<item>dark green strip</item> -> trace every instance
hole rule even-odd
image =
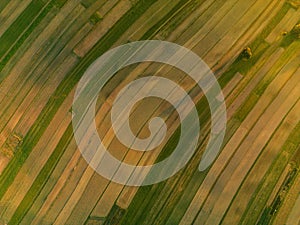
[[[0,3],[0,11],[1,13],[3,9],[7,6],[10,1],[11,0],[1,0]]]
[[[31,23],[41,10],[45,4],[41,1],[37,0],[33,0],[27,7],[13,23],[5,33],[1,36],[0,41],[1,45],[0,50],[0,58],[2,57],[15,42],[20,36],[28,26]]]
[[[172,20],[178,18],[176,14],[177,11],[183,7],[184,8],[180,11],[180,15],[181,14],[187,10],[189,10],[189,13],[191,13],[192,9],[195,7],[196,3],[200,4],[199,1],[195,0],[192,1],[188,0],[183,0],[185,1],[181,1],[170,11],[157,23],[153,26],[145,33],[141,39],[144,40],[148,39],[150,36],[154,36],[156,33],[160,31],[159,29],[164,23],[172,18]],[[179,22],[181,21],[176,21]]]
[[[12,44],[13,46],[3,59],[0,64],[0,71],[1,71],[16,52],[34,30],[45,17],[54,6],[58,7],[63,5],[68,0],[53,0],[40,12],[40,11],[36,12],[36,14],[40,13],[39,14],[29,27],[25,29],[27,25],[29,25],[31,21],[29,20],[25,21],[26,23],[25,25],[23,21],[23,23],[24,29],[21,29],[19,23],[18,25],[14,24],[8,29],[4,35],[6,35],[6,37],[1,36],[0,40],[0,42],[2,38],[8,39],[6,38],[8,37],[12,39],[6,40],[6,44],[2,44],[1,41],[0,54],[0,58],[6,53],[9,48],[10,48]],[[0,82],[5,78],[8,74],[1,74],[0,78]],[[16,29],[20,32],[13,35],[10,33],[15,32]],[[26,15],[20,15],[17,19],[28,16]],[[27,8],[23,13],[23,14],[27,14]],[[22,35],[20,34],[25,30],[26,30]],[[30,19],[32,19],[37,15],[33,15],[35,16]],[[19,39],[17,38],[21,35]],[[40,7],[41,11],[42,7]],[[16,43],[15,41],[18,39]]]

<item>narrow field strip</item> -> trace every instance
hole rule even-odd
[[[22,220],[21,224],[27,225],[28,224],[39,224],[40,215],[44,216],[50,206],[47,202],[52,202],[56,198],[56,194],[67,181],[71,173],[76,170],[76,164],[79,159],[81,155],[77,148],[77,145],[74,139],[72,139],[72,135],[73,131],[71,126],[69,126],[66,133],[64,135],[61,140],[65,142],[62,146],[58,146],[55,150],[54,154],[50,155],[53,160],[48,159],[47,163],[43,169],[47,170],[49,167],[53,170],[46,173],[45,175],[41,172],[35,182],[39,181],[44,184],[43,190],[37,186],[37,191],[33,190],[37,196],[36,197],[31,207],[26,214]],[[62,156],[54,159],[56,152]],[[48,178],[49,174],[52,176]],[[57,182],[57,186],[53,186],[56,184]],[[40,191],[38,195],[37,194]]]
[[[195,39],[198,41],[198,40],[203,38],[209,31],[213,29],[215,25],[219,23],[226,14],[226,13],[230,11],[230,10],[237,1],[235,0],[229,0],[231,1],[227,1],[224,5],[224,2],[214,1],[214,4],[213,4],[209,7],[207,11],[205,11],[191,26],[178,36],[178,40],[177,38],[175,42],[181,45],[185,45],[183,44],[189,45],[192,43],[194,43]],[[196,39],[197,35],[200,39]],[[192,40],[191,37],[195,37]],[[214,17],[214,19],[211,18]]]
[[[300,19],[300,9],[296,10],[294,9],[290,9],[284,17],[280,22],[273,30],[265,40],[269,43],[273,43],[275,41],[280,37],[282,37],[282,33],[285,32],[289,32]]]
[[[29,72],[33,70],[33,61],[36,61],[36,64],[34,68],[39,64],[41,55],[45,54],[45,49],[49,49],[49,45],[51,42],[47,43],[48,38],[49,34],[53,34],[61,23],[65,18],[74,8],[77,4],[72,1],[66,7],[62,8],[60,12],[51,22],[48,26],[46,31],[42,33],[35,42],[35,44],[31,45],[30,49],[26,51],[26,53],[18,62],[10,73],[8,77],[0,84],[0,87],[3,93],[8,93],[12,90],[16,90],[15,85],[22,85],[26,80],[28,76]],[[8,100],[8,105],[12,104]],[[1,107],[2,111],[4,106]],[[18,80],[20,82],[14,82]],[[5,106],[7,107],[7,103]]]
[[[251,1],[243,2],[238,2],[238,4],[234,4],[226,14],[226,16],[222,17],[220,23],[216,24],[209,32],[205,32],[203,38],[198,39],[198,42],[194,43],[198,45],[196,45],[192,50],[202,57],[208,53],[215,45],[215,44],[219,42],[221,38],[222,38],[229,32],[228,27],[231,27],[230,24],[235,24],[245,15],[248,10],[255,6],[255,2],[258,2],[258,0],[249,0]]]
[[[0,71],[2,70],[2,74],[0,76],[3,80],[3,75],[8,74],[12,67],[18,60],[15,55],[24,55],[25,51],[32,43],[42,30],[44,30],[53,18],[54,15],[58,14],[59,10],[64,10],[59,8],[56,6],[59,2],[61,8],[65,0],[56,0],[48,4],[35,21],[31,25],[25,33],[20,39],[13,47],[11,50],[2,61]],[[93,6],[93,8],[89,8],[85,10],[85,13],[79,16],[77,22],[81,23],[88,20],[91,16],[103,3],[96,2]],[[35,32],[30,32],[33,31]]]
[[[193,20],[200,16],[196,14],[200,11],[204,12],[206,7],[206,10],[212,2],[211,0],[203,2],[201,1],[193,0],[188,2],[180,7],[177,7],[177,11],[176,9],[172,10],[173,12],[169,14],[169,19],[167,16],[165,20],[160,22],[160,23],[155,27],[160,26],[159,30],[157,30],[155,34],[154,39],[162,40],[166,40],[167,39],[170,41],[169,37],[175,30],[178,26],[182,26],[182,23],[184,23],[184,21],[188,23],[188,21],[192,23],[189,19]],[[148,33],[153,31],[153,29],[157,29],[153,27],[148,32]],[[194,18],[189,17],[191,16]],[[185,27],[186,28],[189,26]]]
[[[169,11],[171,11],[174,6],[179,2],[183,2],[179,0],[173,1],[169,0],[162,2],[158,2],[152,5],[152,7],[147,10],[144,15],[137,20],[135,22],[126,32],[122,35],[121,40],[127,39],[129,41],[136,41],[140,40],[147,31],[159,21],[165,17]],[[117,43],[114,45],[118,45],[118,41]],[[147,18],[146,20],[143,18]]]
[[[26,40],[32,32],[39,24],[48,13],[49,12],[54,8],[54,1],[56,1],[57,0],[54,0],[47,2],[40,10],[37,14],[27,26],[19,36],[19,37],[15,39],[14,43],[11,43],[11,45],[4,55],[1,58],[0,70],[1,72],[3,68],[14,55],[18,50],[18,49]]]
[[[43,167],[52,153],[59,141],[69,124],[71,120],[71,114],[68,110],[72,102],[72,96],[68,98],[65,105],[63,105],[57,113],[55,117],[51,122],[40,141],[37,144],[19,172],[14,181],[17,186],[11,185],[6,193],[1,200],[0,204],[1,206],[2,215],[1,217],[6,220],[12,222],[12,217],[16,209],[15,207],[19,205],[27,192],[34,181],[41,167]],[[36,160],[37,156],[38,156],[40,164],[33,164]],[[23,183],[22,187],[23,188],[19,189],[21,183]],[[2,203],[9,203],[5,205]],[[24,175],[27,179],[24,179]],[[14,221],[16,218],[14,216]]]
[[[29,106],[23,116],[22,120],[17,124],[16,129],[18,133],[27,133],[27,131],[35,121],[32,115],[38,116],[37,110],[38,108],[40,112],[49,99],[49,97],[54,91],[58,85],[62,80],[64,78],[64,74],[68,73],[78,62],[78,58],[71,54],[71,50],[76,43],[83,38],[88,31],[92,28],[88,24],[82,28],[69,42],[56,57],[49,67],[45,70],[45,74],[55,74],[55,76],[51,76],[48,80],[39,79],[38,83],[44,81],[43,85],[40,92],[35,95],[32,104],[28,104]],[[56,98],[60,96],[52,96]]]
[[[0,14],[1,21],[0,22],[0,39],[3,34],[18,17],[23,11],[31,2],[33,0],[27,0],[23,1],[11,1],[6,7]]]
[[[274,200],[275,200],[276,196],[280,190],[282,185],[283,185],[286,178],[292,168],[291,169],[291,164],[287,164],[287,165],[284,169],[282,173],[281,173],[279,178],[274,188],[273,189],[272,193],[270,195],[266,204],[266,206],[267,206],[271,205]],[[284,141],[283,143],[285,143]]]
[[[300,220],[299,214],[299,210],[298,209],[298,214],[295,210],[299,204],[299,198],[300,188],[299,171],[298,174],[295,179],[291,186],[287,191],[287,193],[283,200],[283,202],[273,220],[272,223],[276,225],[283,224],[299,224]]]
[[[224,57],[220,58],[218,62],[213,66],[213,70],[217,72],[217,74],[221,74],[225,73],[238,57],[240,53],[240,50],[246,46],[253,46],[255,50],[259,50],[265,46],[264,42],[260,42],[260,35],[269,25],[270,27],[270,22],[275,15],[279,12],[284,4],[284,1],[272,1],[264,11],[260,15],[251,25],[239,40],[239,42],[234,44],[234,45],[227,53]],[[248,68],[252,69],[251,68],[252,63]],[[230,56],[233,55],[234,57]],[[260,43],[258,44],[255,43]]]
[[[281,48],[280,48],[276,51],[271,55],[270,56],[270,52],[266,52],[266,57],[269,57],[268,58],[264,65],[261,66],[258,71],[250,71],[249,74],[245,75],[245,79],[241,82],[239,87],[235,88],[232,93],[230,97],[230,102],[235,101],[236,104],[233,104],[228,107],[227,113],[229,118],[233,116],[246,100],[259,82],[261,81],[267,72],[271,70],[272,67],[275,67],[276,63],[279,59],[283,53],[285,51]]]
[[[2,10],[9,4],[9,0],[4,0],[0,2],[0,11],[2,14]]]
[[[48,86],[46,90],[50,90],[50,92],[48,93],[50,93],[56,89],[54,88],[53,88],[53,84],[52,86],[53,90],[52,88],[51,90],[51,86]],[[81,39],[80,35],[75,35],[75,36],[74,40],[71,40],[71,42],[72,44],[72,41],[76,41],[76,38],[80,38]],[[40,101],[36,101],[35,105],[36,104],[38,104],[40,108],[41,111],[41,107],[42,105],[38,102]],[[51,82],[55,85],[59,84],[60,83],[56,81],[56,82],[50,81],[51,84]],[[26,126],[24,127],[25,126],[21,126],[21,128],[26,130],[26,129],[27,126],[28,127],[27,129],[29,129],[29,128],[28,125]],[[73,65],[73,63],[68,63],[67,61],[65,62],[69,64],[68,65],[66,68],[68,68],[68,67]],[[31,118],[32,123],[34,122],[34,118]],[[73,29],[77,30],[79,28],[73,27]],[[38,114],[35,109],[35,114]],[[28,122],[30,120],[27,120],[26,123],[28,124]],[[83,29],[83,31],[86,30],[87,32],[87,29]],[[62,77],[59,79],[63,78],[63,76],[59,76]],[[46,94],[47,94],[47,92],[43,92]],[[67,39],[70,39],[68,36]],[[59,58],[56,59],[59,61]],[[47,101],[46,99],[45,104]],[[81,33],[83,32],[81,31],[80,31]],[[36,109],[36,107],[33,108]],[[63,55],[62,53],[61,55]],[[66,69],[65,71],[67,71]],[[50,72],[49,70],[48,72]],[[39,100],[41,100],[40,98]],[[76,42],[75,43],[76,45]]]
[[[299,211],[300,203],[300,199],[299,195],[297,200],[298,201],[296,201],[294,206],[290,212],[290,213],[286,222],[287,225],[299,224],[300,221],[299,220],[300,216]],[[300,180],[298,176],[298,181]],[[275,221],[274,224],[276,224]]]
[[[45,17],[40,16],[40,21],[36,21],[34,22],[38,24],[33,28],[34,32],[28,33],[26,39],[26,41],[21,38],[23,42],[24,43],[19,43],[15,45],[2,61],[1,63],[0,72],[0,84],[10,73],[10,72],[17,63],[34,42],[37,38],[50,23],[52,19],[56,16],[59,10],[56,7],[52,8],[47,12]]]

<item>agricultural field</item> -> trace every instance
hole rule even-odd
[[[203,225],[249,225],[253,224],[296,225],[300,223],[300,0],[84,0],[0,0],[0,225],[13,224],[32,225],[62,224],[75,225]],[[169,158],[184,134],[181,124],[181,115],[170,101],[154,96],[137,101],[131,109],[129,117],[120,113],[117,125],[112,120],[112,108],[121,91],[140,78],[163,78],[181,87],[194,103],[201,129],[195,146],[196,150],[186,165],[171,177],[155,184],[140,186],[132,186],[110,180],[95,171],[84,158],[74,134],[77,130],[72,121],[76,114],[73,104],[79,82],[92,63],[109,50],[119,46],[146,40],[155,40],[175,43],[192,51],[204,61],[214,74],[223,92],[227,119],[226,133],[219,153],[211,165],[203,171],[199,171],[199,164],[208,145],[213,125],[209,101],[205,93],[189,75],[174,66],[151,61],[137,63],[124,67],[105,83],[96,100],[94,124],[103,145],[115,159],[138,168],[160,163]],[[158,117],[164,121],[166,132],[163,140],[150,151],[139,151],[133,147],[136,142],[151,137],[150,143],[155,142],[156,136],[152,137],[150,121]],[[127,122],[136,138],[128,147],[117,137]],[[161,85],[157,79],[152,81],[131,92],[133,100],[140,93],[148,94]],[[166,90],[168,98],[175,102],[182,102],[179,93],[174,89]],[[112,176],[123,176],[128,182],[135,171],[128,174],[119,166]],[[103,155],[94,154],[90,159],[98,165],[106,159]],[[93,143],[87,138],[82,138],[81,144],[93,149]],[[92,125],[88,125],[83,137],[93,136]],[[153,49],[150,55],[161,54],[169,49]],[[117,60],[128,60],[127,52],[117,55]],[[157,173],[155,177],[162,177],[169,168],[165,167]],[[188,118],[191,108],[185,106],[184,113]],[[151,170],[139,176],[151,176]],[[108,74],[115,64],[105,70]],[[118,126],[119,130],[115,132],[114,126]],[[189,149],[192,142],[184,147]],[[125,104],[122,113],[128,108]]]

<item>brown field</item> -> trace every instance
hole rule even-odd
[[[291,31],[300,20],[299,0],[252,0],[246,1],[230,0],[226,1],[216,0],[161,0],[113,0],[109,1],[91,0],[38,0],[12,1],[4,0],[0,4],[0,224],[75,224],[167,224],[171,225],[180,224],[299,224],[299,166],[296,152],[299,148],[300,82],[299,56],[300,42]],[[170,66],[149,62],[130,66],[119,71],[105,86],[99,95],[95,120],[100,137],[109,152],[119,160],[135,166],[151,165],[167,157],[179,135],[180,119],[171,104],[161,99],[151,98],[138,102],[132,109],[129,120],[132,132],[139,138],[149,137],[148,121],[154,117],[162,117],[169,129],[162,143],[150,152],[135,151],[119,141],[112,126],[111,107],[118,94],[127,84],[141,77],[150,76],[163,77],[173,81],[187,92],[197,106],[201,128],[197,149],[190,162],[174,176],[160,183],[144,187],[131,187],[108,180],[95,172],[81,155],[73,136],[72,117],[72,103],[77,83],[89,65],[98,57],[109,49],[129,42],[153,39],[170,41],[186,47],[201,57],[216,75],[222,88],[227,108],[228,125],[222,149],[214,163],[205,172],[199,172],[198,165],[207,144],[211,127],[210,115],[203,94],[194,81],[181,71]],[[241,53],[249,45],[253,55],[249,60],[242,59]],[[294,167],[297,173],[288,186],[284,186],[287,178]],[[137,91],[149,92],[159,84],[155,82]],[[31,20],[15,29],[17,19],[27,20],[26,16]],[[99,163],[103,157],[97,153],[92,160]],[[179,101],[173,89],[166,94]],[[126,118],[121,116],[119,128],[125,123]],[[39,11],[30,13],[31,7],[39,7]],[[88,138],[92,131],[90,126],[85,134]],[[86,138],[81,142],[90,146],[90,141]],[[160,54],[161,50],[153,49],[153,54]],[[119,168],[115,173],[123,174]],[[20,32],[16,38],[13,32]],[[280,195],[280,203],[275,203]]]

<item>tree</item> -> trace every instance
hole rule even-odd
[[[247,48],[244,48],[241,54],[242,55],[240,55],[243,60],[249,60],[252,56],[253,55],[252,51],[250,47],[245,47]]]
[[[300,23],[296,25],[295,25],[291,32],[296,38],[300,38]]]

